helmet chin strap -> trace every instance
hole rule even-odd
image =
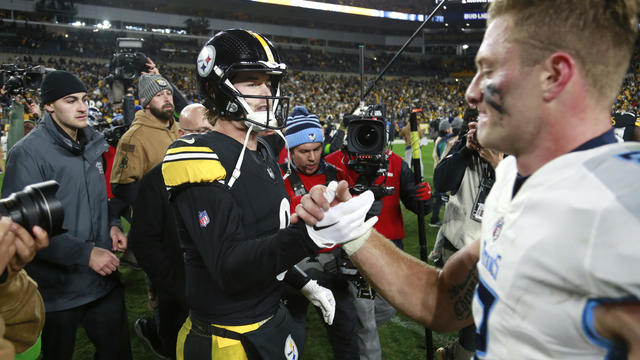
[[[234,184],[241,174],[241,170],[240,170],[243,160],[249,137],[254,128],[254,124],[250,124],[249,128],[245,137],[242,149],[233,171],[232,174],[231,178],[227,184],[230,189]]]

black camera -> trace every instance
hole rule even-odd
[[[141,50],[143,46],[143,39],[131,38],[117,38],[117,42],[119,50],[113,54],[108,67],[110,74],[104,79],[109,89],[108,96],[111,103],[120,103],[126,89],[132,86],[134,80],[140,76],[142,72],[147,70],[147,57]]]
[[[358,115],[345,116],[344,120],[347,124],[347,151],[351,157],[348,166],[360,174],[371,174],[380,173],[380,170],[386,170],[387,158],[386,150],[387,142],[386,126],[384,114],[384,108],[382,105],[364,106]]]
[[[371,190],[377,200],[394,193],[394,188],[390,187],[374,185],[375,179],[379,176],[385,174],[388,169],[387,136],[384,105],[363,106],[358,115],[345,116],[344,121],[347,126],[347,143],[346,147],[349,158],[348,167],[360,174],[358,182],[351,189],[351,194],[359,194],[367,190]]]
[[[110,127],[102,131],[102,133],[107,143],[111,146],[116,147],[121,137],[125,134],[129,127],[125,124],[122,125],[119,125]]]
[[[5,86],[5,90],[12,95],[25,94],[25,93],[39,90],[43,78],[45,74],[56,69],[43,67],[42,65],[32,66],[34,67],[21,68],[17,65],[13,64],[4,64],[0,66],[0,87]]]
[[[50,237],[64,233],[66,231],[62,227],[64,216],[64,210],[61,203],[55,196],[59,185],[56,181],[52,180],[29,185],[21,191],[13,193],[8,197],[0,200],[0,215],[9,217],[15,222],[21,225],[30,232],[35,224],[45,229]]]

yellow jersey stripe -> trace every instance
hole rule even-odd
[[[184,146],[182,147],[177,147],[171,148],[167,150],[167,154],[173,154],[183,152],[200,152],[213,153],[212,149],[208,147],[185,146]]]
[[[271,62],[275,62],[274,56],[273,55],[268,44],[264,38],[260,35],[251,31],[247,31],[251,34],[260,42],[264,49],[267,56],[268,61]]]
[[[218,160],[206,159],[184,159],[175,161],[163,162],[162,169],[165,185],[169,187],[173,187],[190,183],[202,183],[213,182],[219,180],[224,180],[226,177],[226,170]]]

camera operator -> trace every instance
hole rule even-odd
[[[143,110],[136,112],[134,121],[118,143],[111,176],[112,190],[115,196],[132,205],[137,194],[139,182],[143,175],[160,162],[170,144],[178,138],[178,127],[174,118],[173,90],[169,82],[159,74],[154,65],[150,65],[148,74],[144,74],[139,78],[138,87],[138,96]]]
[[[22,268],[33,259],[37,250],[47,247],[49,243],[47,232],[37,225],[32,228],[33,236],[24,228],[7,217],[1,217],[0,223],[0,359],[14,359],[14,356],[22,356],[21,359],[36,359],[40,353],[40,336],[45,320],[44,305],[36,284]]]
[[[359,184],[369,188],[393,188],[393,193],[376,199],[372,212],[379,212],[379,221],[375,224],[375,229],[393,242],[398,248],[403,249],[402,241],[405,235],[400,203],[401,200],[407,209],[416,212],[419,200],[423,202],[425,213],[429,213],[431,206],[429,200],[431,196],[431,190],[427,181],[416,185],[414,175],[409,166],[401,157],[387,149],[384,145],[379,149],[375,149],[379,158],[384,159],[377,165],[377,169],[368,169],[361,174],[353,169],[359,166],[357,155],[348,150],[350,142],[359,137],[357,132],[367,129],[356,125],[352,119],[348,127],[347,147],[333,153],[325,157],[326,161],[344,171],[347,176],[350,189]],[[359,342],[360,359],[381,359],[381,350],[377,330],[377,326],[383,323],[395,314],[395,310],[380,296],[374,296],[372,292],[351,286],[351,288],[357,298],[355,303],[359,319],[357,330]],[[386,132],[383,125],[378,135],[385,140],[380,144],[386,144]],[[372,118],[368,121],[380,122],[380,119]],[[377,171],[382,169],[386,169],[380,176]]]
[[[131,353],[123,287],[117,269],[120,260],[109,250],[122,251],[126,250],[127,240],[117,223],[110,224],[104,173],[103,154],[108,146],[101,135],[87,126],[87,88],[76,76],[65,71],[54,71],[46,75],[41,86],[41,100],[47,110],[39,126],[15,145],[9,153],[2,191],[3,196],[21,189],[26,185],[46,180],[56,180],[60,185],[57,193],[65,212],[63,227],[69,231],[53,237],[49,247],[38,252],[33,262],[26,269],[38,283],[45,305],[47,319],[42,335],[43,359],[72,359],[77,328],[81,323],[96,348],[96,358],[131,359]]]
[[[451,192],[449,200],[446,206],[442,223],[437,235],[435,247],[429,257],[438,266],[442,267],[452,254],[480,237],[481,231],[481,221],[486,197],[495,179],[495,169],[499,161],[503,159],[503,154],[481,147],[475,139],[477,110],[469,108],[465,111],[462,131],[469,130],[460,136],[449,152],[439,163],[434,172],[434,185],[443,192]],[[448,346],[437,349],[441,359],[452,360],[465,360],[473,357],[475,349],[475,326],[471,325],[460,330],[458,340]]]
[[[282,176],[286,175],[290,169],[289,176],[284,180],[285,188],[291,200],[291,211],[294,212],[302,196],[316,184],[327,184],[331,181],[346,179],[345,174],[326,162],[322,156],[324,140],[323,130],[317,116],[309,113],[305,106],[295,106],[287,120],[286,137],[291,156],[290,163],[281,164]],[[314,282],[332,291],[335,302],[335,315],[332,324],[326,326],[329,340],[333,349],[334,359],[358,359],[358,348],[355,330],[357,318],[353,299],[349,291],[349,284],[345,277],[338,274],[337,264],[341,256],[341,249],[335,248],[331,250],[323,250],[318,256],[305,259],[296,265],[305,272]],[[309,300],[300,294],[300,290],[285,284],[283,294],[283,298],[293,317],[298,321],[305,325]],[[325,265],[335,264],[332,270],[325,271]],[[303,288],[302,295],[307,290]]]

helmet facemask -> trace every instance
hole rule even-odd
[[[217,83],[217,87],[225,96],[229,100],[222,111],[226,112],[229,118],[236,120],[243,121],[247,127],[253,126],[255,131],[263,131],[269,129],[277,130],[283,128],[288,115],[289,105],[289,97],[281,96],[279,86],[286,67],[284,64],[261,62],[262,67],[258,67],[240,63],[233,66],[226,70],[220,79]],[[248,72],[262,73],[269,76],[269,80],[271,92],[271,96],[259,95],[250,95],[242,94],[234,85],[232,81],[239,74]],[[264,100],[266,104],[266,110],[254,111],[250,103],[252,99]]]

